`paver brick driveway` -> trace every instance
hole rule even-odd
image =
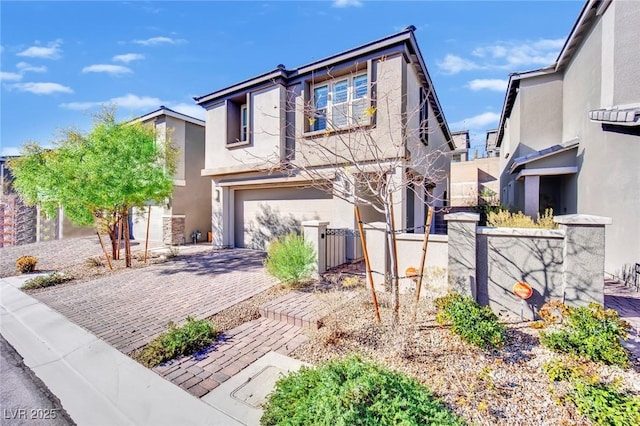
[[[264,253],[258,251],[236,249],[232,250],[211,250],[189,255],[184,255],[174,260],[142,269],[128,271],[114,276],[49,290],[33,295],[38,299],[126,354],[144,345],[166,329],[169,320],[181,324],[188,315],[198,319],[207,317],[265,290],[277,282],[264,271],[263,265]]]

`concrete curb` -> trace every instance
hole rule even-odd
[[[24,363],[33,371],[60,400],[65,409],[77,424],[86,425],[240,425],[237,421],[213,407],[194,397],[136,362],[43,304],[18,289],[30,277],[11,277],[0,279],[0,332],[24,359]]]

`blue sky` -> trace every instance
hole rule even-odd
[[[23,143],[32,140],[50,146],[59,128],[74,127],[87,131],[91,124],[91,114],[102,103],[116,102],[122,119],[142,115],[163,105],[200,118],[204,118],[204,111],[193,103],[193,96],[203,95],[275,68],[279,63],[293,68],[396,32],[412,24],[417,27],[416,36],[431,75],[446,118],[452,130],[470,129],[473,145],[483,145],[485,131],[497,126],[509,73],[539,68],[553,63],[583,5],[583,1],[469,1],[387,1],[339,0],[331,1],[139,2],[56,2],[0,2],[1,151],[3,155],[15,155]]]

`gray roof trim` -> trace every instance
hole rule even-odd
[[[608,124],[626,126],[640,126],[640,106],[633,108],[621,108],[615,107],[608,109],[598,109],[589,111],[589,117],[590,121]]]
[[[162,105],[160,108],[151,112],[133,119],[129,122],[140,122],[150,120],[150,119],[164,115],[183,120],[184,121],[201,126],[205,127],[205,121],[196,118],[173,110],[168,108]]]
[[[201,96],[192,98],[196,101],[196,103],[200,105],[240,90],[248,88],[262,83],[274,81],[279,78],[287,78],[287,71],[282,67],[277,68],[277,69],[243,81],[223,89]]]
[[[510,167],[510,173],[513,173],[523,166],[529,163],[561,153],[579,147],[579,139],[577,138],[572,139],[572,140],[546,148],[524,156],[518,157],[513,159],[513,162]]]

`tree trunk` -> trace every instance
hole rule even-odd
[[[400,323],[399,315],[400,302],[399,293],[399,283],[396,246],[395,241],[395,234],[392,204],[392,199],[391,194],[389,194],[388,203],[385,207],[385,213],[387,233],[387,241],[389,249],[391,275],[390,280],[392,296],[392,323],[395,327]]]
[[[117,240],[116,229],[116,225],[115,222],[113,226],[108,225],[107,227],[109,236],[111,241],[112,251],[112,259],[117,259]]]
[[[131,268],[131,256],[130,237],[130,233],[128,215],[128,211],[125,211],[121,217],[121,224],[123,228],[124,232],[125,248],[125,255],[126,267]]]

